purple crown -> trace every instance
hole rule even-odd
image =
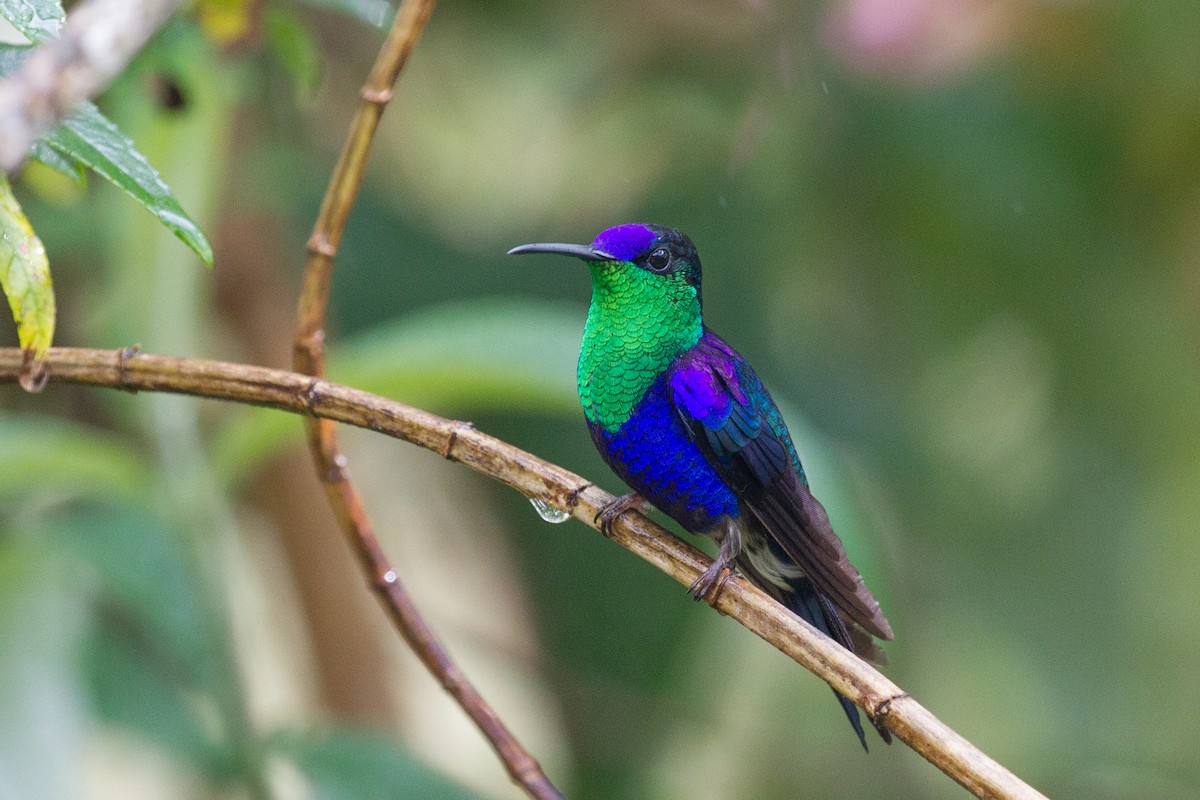
[[[645,225],[638,223],[630,223],[609,228],[600,233],[592,243],[592,247],[608,254],[621,261],[631,261],[647,249],[657,238],[657,233]]]

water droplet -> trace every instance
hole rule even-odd
[[[571,515],[567,512],[556,508],[537,498],[529,498],[531,503],[541,518],[547,522],[554,524],[565,522]]]
[[[383,574],[382,579],[384,583],[389,584],[394,584],[398,581],[398,576],[394,570],[389,569]]]

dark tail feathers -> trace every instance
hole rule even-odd
[[[785,603],[802,618],[852,652],[856,651],[849,632],[829,599],[817,592],[807,579],[802,578],[797,581],[792,593],[785,597]],[[833,690],[857,736],[864,750],[869,752],[859,710],[855,705],[837,691]],[[884,728],[876,726],[877,731],[886,744],[891,744],[891,733]]]

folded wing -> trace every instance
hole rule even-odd
[[[745,361],[714,333],[706,332],[699,344],[677,360],[667,376],[672,400],[689,435],[779,546],[807,576],[818,591],[828,597],[846,619],[878,638],[892,639],[892,631],[879,606],[850,562],[821,504],[812,496],[780,413],[756,375]]]

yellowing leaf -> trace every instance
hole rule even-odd
[[[211,39],[223,46],[228,46],[242,39],[251,31],[251,14],[255,9],[256,3],[251,0],[202,0],[196,8],[202,28]]]
[[[19,343],[26,354],[20,377],[21,386],[29,391],[38,391],[44,384],[44,369],[41,361],[53,338],[56,310],[48,263],[43,244],[34,232],[13,194],[7,179],[0,175],[0,287],[7,296],[17,327]]]

